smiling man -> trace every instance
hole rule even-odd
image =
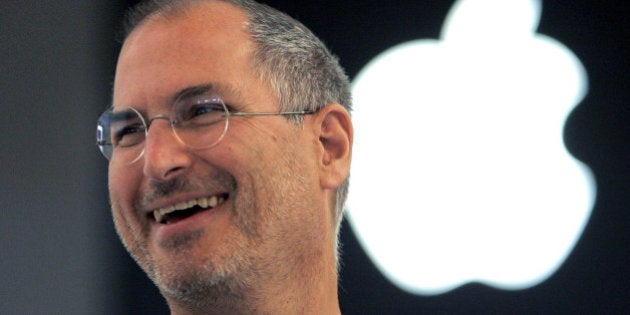
[[[115,226],[126,248],[162,292],[173,314],[247,313],[274,314],[339,314],[337,291],[337,239],[347,187],[352,145],[349,83],[337,61],[317,38],[301,24],[276,10],[250,1],[181,0],[177,1],[149,1],[135,8],[129,16],[128,31],[117,65],[112,107],[99,118],[97,136],[100,149],[109,160],[109,189]]]

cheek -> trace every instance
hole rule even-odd
[[[126,205],[126,203],[133,201],[133,197],[139,188],[141,181],[143,177],[142,172],[142,163],[137,162],[131,165],[119,166],[110,166],[108,176],[108,183],[110,195],[111,197],[115,197]]]
[[[117,168],[111,167],[109,171],[109,192],[112,209],[112,213],[116,227],[119,231],[119,233],[123,233],[131,223],[132,214],[133,210],[134,198],[139,186],[139,182],[141,177],[137,175],[133,168]]]

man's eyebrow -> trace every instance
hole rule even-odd
[[[214,93],[218,96],[224,95],[220,92],[224,89],[218,88],[218,85],[210,83],[205,84],[187,87],[180,90],[168,98],[165,105],[171,105],[177,103],[175,102],[184,101],[201,95]],[[114,103],[108,108],[114,111]],[[139,111],[144,114],[143,110]]]
[[[203,84],[186,87],[178,91],[170,97],[168,97],[166,102],[168,105],[173,104],[177,102],[193,98],[201,95],[208,94],[213,94],[222,98],[227,97],[235,99],[240,99],[240,94],[238,90],[229,85],[220,84],[216,83],[207,83]],[[112,102],[108,108],[109,109],[114,110],[115,106]]]
[[[181,90],[174,94],[170,101],[173,103],[195,97],[201,95],[213,93],[216,93],[220,95],[219,90],[222,90],[215,84],[210,83],[206,84],[200,85],[195,86],[187,87]]]

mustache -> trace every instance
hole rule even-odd
[[[145,190],[141,191],[135,203],[137,209],[146,209],[147,206],[158,200],[170,197],[177,194],[195,191],[201,192],[206,191],[213,193],[222,192],[233,192],[236,188],[236,181],[234,177],[226,173],[222,173],[206,178],[176,177],[166,181],[151,180]]]
[[[192,190],[192,184],[185,178],[178,177],[165,182],[161,182],[153,180],[149,183],[149,193],[146,198],[150,200],[154,200],[160,198],[168,197],[178,192],[187,192]]]

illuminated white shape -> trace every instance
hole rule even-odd
[[[560,267],[581,235],[593,207],[595,192],[593,176],[589,169],[570,155],[563,146],[563,127],[568,115],[587,93],[587,82],[585,70],[578,59],[559,42],[535,32],[541,13],[541,2],[522,0],[462,0],[455,3],[444,24],[441,40],[415,40],[390,48],[366,65],[353,82],[355,142],[347,217],[367,254],[388,279],[401,288],[416,294],[439,294],[469,282],[481,282],[501,289],[523,289],[544,281]]]

